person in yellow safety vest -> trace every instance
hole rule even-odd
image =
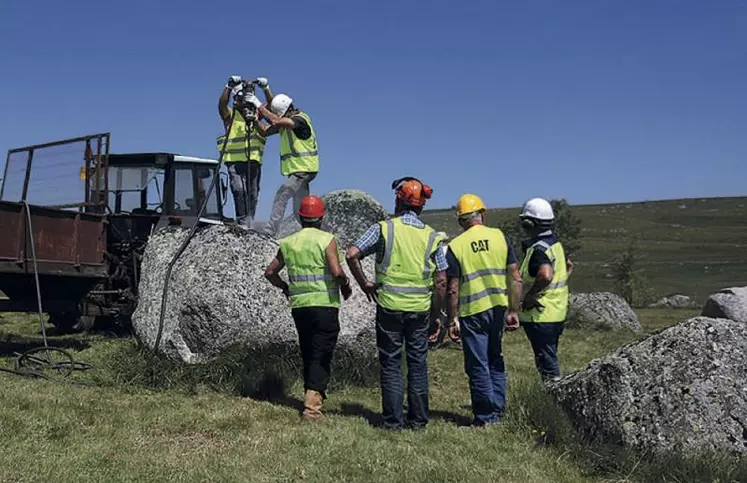
[[[521,225],[528,238],[521,243],[524,254],[520,269],[524,284],[524,293],[520,320],[533,349],[536,367],[544,381],[560,379],[560,369],[557,355],[559,338],[563,331],[568,309],[568,280],[572,272],[573,264],[567,257],[561,244],[553,233],[554,217],[552,206],[546,199],[534,198],[526,202],[520,215]]]
[[[325,212],[323,201],[318,197],[311,195],[303,199],[298,214],[302,227],[300,231],[280,240],[280,248],[275,258],[266,269],[265,276],[273,285],[281,289],[289,299],[293,318],[298,332],[300,349],[303,362],[303,372],[305,396],[302,417],[307,420],[316,420],[322,417],[322,409],[330,374],[330,365],[340,329],[339,321],[340,291],[346,301],[350,297],[352,290],[347,277],[341,267],[342,255],[334,235],[320,229]],[[289,284],[283,281],[278,274],[287,265]]]
[[[433,229],[418,218],[426,202],[432,195],[432,189],[415,178],[408,177],[393,181],[392,186],[396,194],[395,216],[371,226],[347,251],[346,257],[353,275],[370,301],[377,302],[376,327],[382,397],[383,428],[397,430],[404,428],[421,429],[427,425],[429,417],[429,406],[427,360],[429,320],[436,320],[444,297],[447,265],[440,247],[442,240]],[[406,348],[408,408],[407,416],[403,418],[403,389],[401,367],[403,341]],[[363,271],[360,259],[376,253],[376,283],[369,281]],[[436,291],[435,301],[431,295]]]
[[[248,123],[243,113],[247,97],[242,89],[242,77],[233,75],[229,78],[219,99],[219,113],[224,125],[224,134],[218,137],[216,142],[218,151],[223,153],[223,159],[228,171],[231,191],[233,196],[237,220],[239,224],[248,227],[252,226],[258,202],[260,186],[262,161],[266,139],[264,135],[256,129],[258,121],[254,122],[254,127],[250,130],[247,125]],[[257,83],[269,91],[266,78],[258,78]],[[228,107],[229,97],[233,94],[234,108]]]
[[[486,426],[498,422],[503,415],[506,398],[506,377],[502,346],[504,323],[507,330],[516,330],[519,326],[519,312],[522,293],[522,281],[515,252],[508,238],[500,229],[485,226],[486,207],[481,199],[473,194],[466,194],[460,197],[456,205],[456,215],[463,232],[449,242],[447,253],[448,272],[447,297],[447,309],[450,338],[456,342],[462,341],[465,371],[469,381],[474,426]]]
[[[280,160],[281,174],[288,179],[277,191],[274,199],[270,218],[265,228],[265,233],[272,236],[276,234],[290,198],[294,200],[294,210],[298,210],[301,200],[309,194],[309,185],[317,176],[319,169],[319,154],[316,134],[309,115],[295,107],[291,98],[283,93],[273,96],[270,91],[265,91],[267,104],[258,107],[263,119],[270,124],[266,127],[260,123],[259,130],[265,137],[280,133]]]

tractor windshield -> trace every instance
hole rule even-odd
[[[163,207],[163,189],[165,170],[151,165],[135,166],[130,165],[126,166],[112,166],[108,168],[109,189],[107,202],[110,209],[116,213],[130,213],[149,210],[155,210],[160,212]]]
[[[207,192],[213,180],[216,170],[215,166],[192,163],[175,163],[174,214],[185,216],[196,216],[205,198]],[[214,189],[206,205],[203,217],[210,218],[219,218],[219,203],[217,194],[218,190]]]

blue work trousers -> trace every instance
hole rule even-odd
[[[506,383],[505,366],[502,354],[502,338],[506,307],[494,307],[483,312],[469,316],[460,318],[460,327],[464,359],[465,371],[468,377],[474,419],[473,423],[479,425],[494,423],[498,421],[502,415],[505,407]]]
[[[401,429],[405,426],[415,429],[424,428],[428,422],[429,414],[427,358],[428,346],[428,312],[410,312],[392,311],[377,305],[376,322],[376,334],[380,368],[380,381],[382,396],[382,414],[384,427],[390,429]],[[408,408],[406,422],[403,418],[403,407],[404,393],[401,369],[403,344],[406,352],[407,372],[407,394]]]
[[[560,368],[557,354],[558,348],[559,338],[564,329],[564,322],[550,323],[522,322],[521,324],[525,331],[532,347],[535,359],[535,364],[543,380],[550,380],[560,376]]]

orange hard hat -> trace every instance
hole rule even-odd
[[[325,208],[323,200],[319,197],[315,195],[308,195],[302,199],[301,205],[298,212],[299,216],[306,219],[315,219],[322,218],[325,214]]]
[[[421,207],[426,204],[426,200],[431,198],[432,194],[432,188],[415,178],[410,177],[406,177],[394,181],[391,186],[395,191],[397,198],[407,205],[413,207]]]

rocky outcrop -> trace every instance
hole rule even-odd
[[[695,304],[690,297],[680,294],[677,294],[666,297],[664,297],[649,306],[653,308],[663,308],[686,309],[695,307]]]
[[[592,362],[587,368],[548,385],[549,390],[573,421],[579,431],[588,438],[623,444],[644,450],[661,451],[675,450],[690,453],[725,453],[737,455],[747,454],[747,325],[726,319],[697,317],[657,333],[644,340],[626,345],[610,356]]]
[[[235,227],[209,226],[198,231],[174,267],[170,284],[162,337],[158,350],[172,359],[193,363],[204,362],[218,355],[223,349],[235,344],[244,344],[252,350],[267,349],[276,353],[286,350],[295,355],[297,351],[297,338],[287,299],[264,278],[264,270],[278,251],[278,242],[265,235]],[[152,234],[145,252],[139,289],[140,301],[133,317],[133,327],[138,338],[149,347],[155,346],[166,267],[187,233],[186,229],[167,228]],[[342,304],[340,315],[341,330],[337,351],[359,360],[371,360],[376,358],[374,325],[375,307],[354,285],[354,295]],[[373,278],[372,261],[365,260],[364,264]]]
[[[371,196],[362,191],[345,189],[330,192],[322,197],[326,208],[326,215],[321,228],[335,234],[342,247],[346,248],[353,244],[372,224],[387,218],[388,214],[384,207]],[[301,229],[297,216],[293,215],[282,220],[279,230],[279,238],[287,236]]]
[[[642,331],[641,326],[637,316],[630,306],[618,295],[606,292],[593,292],[591,293],[571,293],[569,299],[569,310],[567,320],[567,327],[613,330],[626,329],[636,331]]]
[[[734,287],[724,289],[710,296],[705,305],[702,312],[702,316],[715,317],[721,317],[744,323],[747,323],[747,287]]]

